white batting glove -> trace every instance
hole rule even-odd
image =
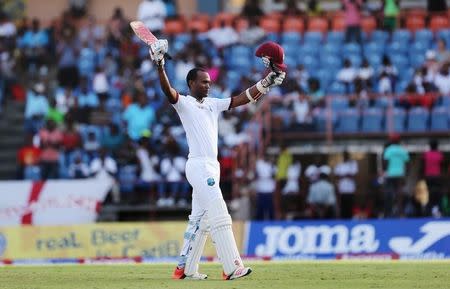
[[[161,39],[150,45],[149,53],[152,60],[156,65],[160,66],[164,65],[164,56],[168,51],[168,41],[165,39]]]
[[[276,74],[274,79],[273,80],[273,84],[270,85],[270,87],[277,86],[281,85],[283,82],[285,78],[286,74],[285,72],[282,72],[278,73],[274,73]]]

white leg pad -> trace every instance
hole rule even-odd
[[[200,215],[196,216],[190,215],[189,218],[188,224],[184,234],[184,239],[182,248],[179,259],[178,267],[181,268],[185,268],[186,263],[188,257],[191,250],[192,245],[198,234],[200,226],[200,222],[203,215]]]
[[[232,221],[227,209],[225,202],[222,198],[219,198],[214,200],[210,203],[208,211],[209,221],[211,228],[211,236],[217,252],[218,257],[222,264],[226,275],[230,275],[239,267],[243,267],[243,265],[232,230]]]
[[[187,255],[184,273],[188,276],[198,273],[199,262],[202,255],[207,238],[209,231],[209,226],[206,214],[200,220],[199,228],[194,238],[191,243],[190,250]]]

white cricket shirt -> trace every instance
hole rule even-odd
[[[202,103],[198,102],[194,97],[190,96],[179,95],[178,101],[174,104],[172,104],[179,116],[186,133],[187,140],[189,148],[189,153],[188,158],[201,157],[205,157],[217,160],[218,150],[218,120],[219,114],[223,111],[228,110],[232,98],[220,99],[208,97],[204,98]]]

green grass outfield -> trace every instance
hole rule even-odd
[[[439,289],[450,288],[450,261],[415,261],[411,262],[399,261],[328,261],[308,262],[301,261],[297,262],[260,262],[248,263],[254,270],[252,274],[242,279],[231,281],[221,281],[221,265],[213,263],[201,264],[202,272],[209,274],[209,279],[203,281],[171,280],[170,275],[174,266],[170,264],[107,265],[72,265],[50,266],[12,266],[0,267],[0,289],[7,289],[128,289],[146,289],[153,288],[168,289],[177,288],[184,289],[199,288],[218,289],[222,288],[241,289],[256,289],[261,288],[280,289],[289,288],[304,289],[313,288],[352,289],[377,288],[410,289],[414,288]]]

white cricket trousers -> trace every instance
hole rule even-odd
[[[199,157],[195,157],[193,158],[189,158],[186,163],[186,175],[187,179],[193,188],[192,199],[192,209],[191,216],[202,216],[207,210],[212,201],[218,198],[223,198],[221,190],[219,185],[220,181],[220,163],[215,159]]]

